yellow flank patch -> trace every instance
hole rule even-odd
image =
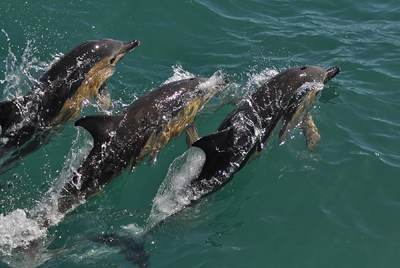
[[[113,74],[114,70],[113,66],[109,65],[109,58],[105,58],[94,66],[88,73],[85,79],[80,86],[72,96],[68,99],[65,102],[57,117],[52,121],[52,125],[62,124],[71,121],[75,119],[80,115],[84,99],[89,99],[87,100],[92,101],[97,94],[98,96],[98,91],[101,85],[107,81],[109,77]],[[100,103],[102,106],[108,108],[109,104]],[[106,98],[105,102],[109,101]]]
[[[140,156],[139,154],[137,165],[151,153],[149,160],[149,166],[155,161],[159,154],[172,139],[180,136],[187,127],[194,122],[197,112],[201,109],[204,104],[204,99],[200,96],[196,96],[195,100],[192,101],[173,118],[166,123],[162,131],[156,133],[156,130],[154,130],[147,142],[141,151]]]

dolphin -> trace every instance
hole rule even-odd
[[[174,160],[153,201],[153,205],[147,222],[147,226],[140,237],[121,235],[115,233],[104,236],[97,236],[88,238],[92,241],[121,249],[121,253],[126,254],[127,259],[141,267],[150,267],[149,255],[144,251],[145,240],[169,219],[198,202],[203,198],[219,189],[233,178],[234,174],[240,170],[253,159],[260,155],[261,151],[273,134],[277,126],[282,122],[282,128],[279,133],[279,144],[281,144],[286,136],[294,127],[300,123],[302,128],[306,130],[307,146],[313,149],[318,140],[315,136],[317,132],[311,116],[308,112],[325,84],[338,74],[342,70],[338,66],[327,69],[315,66],[301,66],[285,70],[270,79],[242,99],[237,105],[235,110],[230,113],[220,125],[216,132],[202,137],[193,143],[190,149]]]
[[[13,163],[22,157],[38,149],[41,143],[41,139],[47,139],[52,128],[76,119],[80,114],[84,99],[93,100],[97,95],[97,101],[104,109],[108,109],[110,102],[110,97],[107,87],[107,81],[112,74],[117,63],[127,54],[139,45],[140,41],[134,40],[126,43],[110,39],[101,39],[84,42],[67,53],[55,63],[51,67],[30,90],[27,95],[6,101],[0,102],[0,123],[1,127],[0,142],[0,159],[14,151],[14,155],[4,164],[3,172],[7,171]]]
[[[317,98],[324,85],[342,70],[337,66],[326,69],[318,66],[300,66],[285,70],[270,79],[238,103],[236,109],[227,116],[215,133],[204,136],[193,143],[192,147],[198,148],[205,156],[205,160],[198,174],[196,174],[184,188],[194,197],[187,197],[195,201],[213,192],[231,180],[234,174],[240,170],[248,163],[261,154],[263,148],[273,134],[276,127],[281,121],[283,126],[279,133],[280,145],[294,126],[306,119],[302,127],[308,141],[308,145],[312,150],[318,141],[318,134],[311,116],[308,112]]]
[[[131,172],[149,155],[149,165],[155,162],[160,152],[168,143],[172,139],[179,136],[185,130],[189,147],[198,137],[197,130],[194,123],[195,116],[210,99],[213,95],[230,81],[226,78],[190,78],[166,84],[150,91],[133,102],[118,115],[93,115],[84,117],[76,121],[75,125],[83,127],[93,136],[94,144],[89,154],[74,174],[72,179],[68,181],[61,191],[58,201],[58,210],[61,214],[67,212],[93,195],[100,192],[105,186],[129,167]]]

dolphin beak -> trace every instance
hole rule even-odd
[[[141,41],[135,40],[132,41],[128,42],[124,44],[118,52],[118,55],[122,55],[123,56],[127,54],[135,48],[139,46]]]
[[[341,70],[342,69],[338,66],[333,66],[335,67],[331,67],[326,70],[326,74],[324,80],[323,84],[324,83],[325,84],[337,75]]]

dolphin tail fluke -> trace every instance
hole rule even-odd
[[[90,237],[89,240],[98,243],[102,244],[106,244],[107,246],[112,247],[120,248],[121,250],[120,252],[125,255],[126,259],[130,261],[139,267],[150,267],[149,254],[145,251],[144,246],[146,241],[146,237],[140,237],[120,236],[113,234],[108,235]]]
[[[93,136],[94,142],[94,146],[101,144],[109,138],[110,134],[113,130],[118,125],[121,120],[121,116],[115,115],[117,116],[111,115],[92,115],[83,117],[75,122],[75,126],[80,126],[84,128]]]

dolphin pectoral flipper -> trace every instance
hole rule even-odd
[[[186,137],[186,142],[189,149],[195,141],[199,139],[198,131],[196,126],[195,122],[193,122],[187,127],[185,131]]]
[[[111,97],[106,83],[105,83],[99,88],[97,97],[96,98],[97,103],[101,106],[102,109],[107,110],[109,109],[111,101]]]
[[[300,127],[303,131],[304,135],[306,138],[306,145],[309,150],[312,151],[318,146],[318,141],[319,143],[321,141],[321,137],[318,131],[317,127],[316,127],[311,115],[307,112],[304,117],[302,123],[301,121]]]

